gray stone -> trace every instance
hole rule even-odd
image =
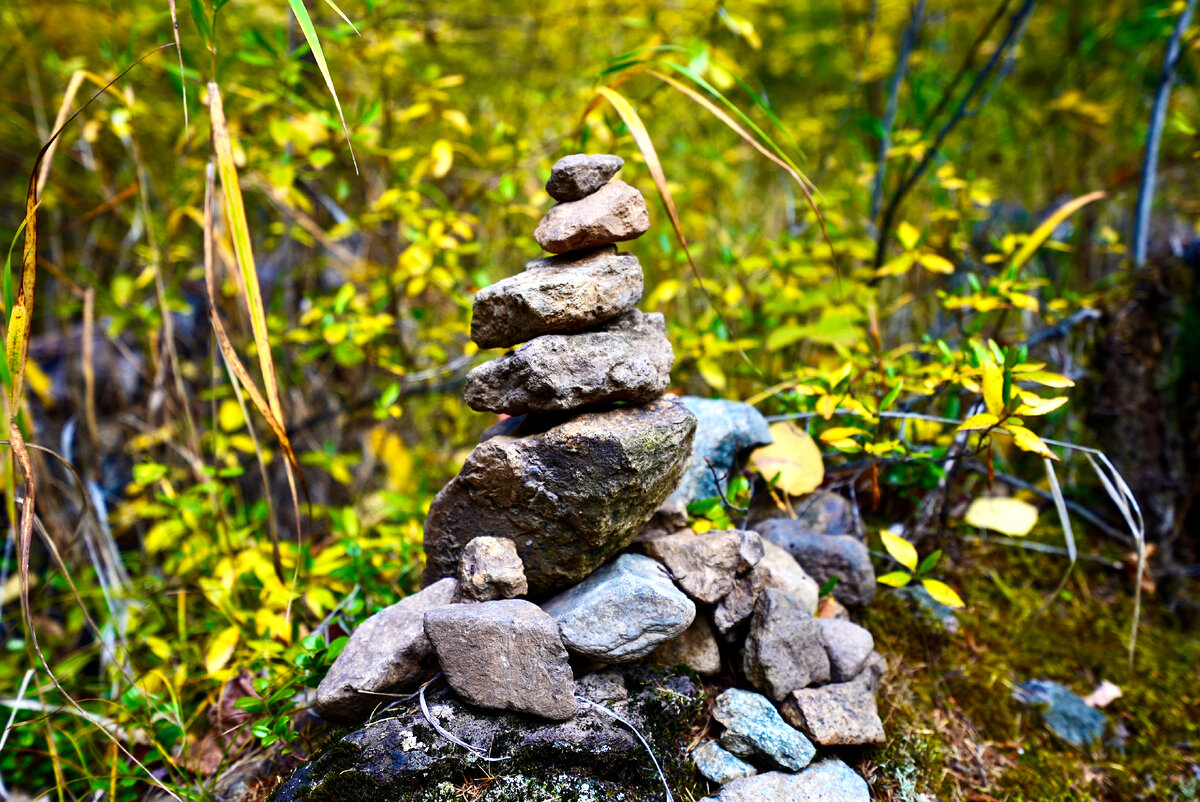
[[[697,430],[690,461],[687,469],[671,499],[680,501],[685,505],[691,501],[717,497],[728,484],[728,478],[735,474],[742,457],[749,451],[772,442],[767,421],[754,407],[741,402],[685,396],[681,399],[697,418]],[[720,489],[713,475],[713,469],[723,479]]]
[[[454,783],[461,787],[464,771],[472,777],[485,770],[496,779],[479,786],[483,793],[476,802],[522,799],[661,799],[662,786],[648,753],[628,726],[591,706],[597,704],[621,716],[648,739],[652,750],[670,777],[688,776],[684,735],[701,722],[704,695],[698,683],[686,677],[634,667],[581,677],[575,691],[584,700],[575,718],[559,723],[518,714],[484,710],[466,705],[440,681],[426,689],[426,707],[441,727],[490,756],[512,758],[503,762],[483,763],[433,729],[416,699],[401,702],[379,720],[342,738],[301,766],[276,792],[275,802],[301,802],[306,799],[455,800]]]
[[[792,692],[812,684],[826,682],[830,679],[830,666],[821,635],[821,627],[811,615],[789,595],[769,587],[760,596],[756,604],[743,654],[743,670],[752,684],[778,702]]]
[[[751,776],[757,773],[755,767],[724,749],[714,740],[706,739],[692,752],[691,757],[698,771],[709,781],[722,785],[731,781]]]
[[[723,636],[735,636],[735,629],[750,617],[763,589],[772,588],[785,592],[811,614],[815,612],[819,599],[819,587],[785,550],[768,541],[763,540],[764,556],[749,573],[736,579],[731,590],[717,605],[714,611],[714,625]]]
[[[668,397],[644,406],[621,407],[602,413],[582,413],[557,424],[547,417],[525,418],[506,427],[507,434],[494,436],[479,445],[468,457],[462,470],[434,499],[425,525],[426,583],[455,573],[463,546],[476,536],[508,537],[516,543],[532,596],[537,597],[578,582],[630,543],[678,481],[690,446],[695,420],[683,405]]]
[[[749,571],[763,556],[762,540],[757,533],[737,530],[711,531],[700,535],[687,529],[677,533],[644,541],[643,547],[649,555],[665,565],[680,588],[693,598],[704,603],[714,603],[726,596],[732,589],[736,577]]]
[[[652,559],[641,555],[623,554],[578,584],[546,602],[542,608],[558,623],[564,643],[571,652],[603,662],[630,662],[648,655],[659,645],[680,635],[692,624],[696,614],[695,604],[675,587],[664,568]]]
[[[759,694],[731,687],[717,697],[712,712],[713,718],[726,728],[720,737],[721,745],[734,754],[743,757],[762,758],[781,768],[793,771],[800,770],[810,763],[815,753],[815,748],[804,735],[786,723],[769,700]]]
[[[870,802],[871,798],[867,783],[845,763],[836,759],[825,759],[796,774],[772,772],[734,781],[722,787],[718,795],[704,798],[701,802],[817,802]]]
[[[807,735],[814,743],[823,746],[880,744],[886,741],[883,726],[877,710],[872,678],[868,674],[847,682],[797,690],[790,694],[781,707],[784,718]]]
[[[638,190],[619,180],[614,180],[602,186],[595,192],[579,200],[559,204],[549,210],[536,227],[534,237],[544,250],[557,254],[635,239],[649,229],[649,218],[645,200]]]
[[[655,512],[653,516],[636,538],[634,542],[640,543],[676,533],[688,528],[688,517],[685,506],[668,499]]]
[[[424,615],[424,627],[448,683],[466,701],[484,708],[528,713],[556,720],[564,720],[575,716],[574,679],[556,623],[535,604],[518,598],[430,609]]]
[[[763,538],[776,544],[788,551],[813,579],[821,585],[834,576],[839,577],[832,594],[841,602],[849,606],[865,606],[874,599],[876,581],[868,550],[864,544],[854,536],[816,534],[799,521],[790,519],[771,519],[758,522],[758,530]]]
[[[358,626],[318,687],[315,705],[322,718],[338,723],[353,723],[362,720],[374,709],[392,702],[388,694],[411,689],[437,672],[431,645],[423,630],[423,615],[429,608],[450,604],[456,593],[457,583],[454,579],[444,579],[372,615]]]
[[[561,159],[553,165],[550,177],[546,185],[546,190],[556,201],[565,202],[579,200],[595,192],[611,179],[622,167],[624,162],[621,157],[609,154],[572,154]]]
[[[1024,705],[1041,707],[1043,718],[1047,727],[1056,735],[1077,748],[1083,748],[1100,740],[1106,729],[1107,719],[1104,713],[1087,705],[1082,698],[1060,683],[1044,680],[1031,680],[1020,684],[1012,691],[1013,698]]]
[[[514,542],[510,538],[476,537],[468,543],[464,549],[459,565],[458,573],[460,594],[465,598],[475,601],[484,601],[521,596],[529,592],[523,566]]]
[[[820,627],[831,670],[831,681],[836,682],[845,682],[857,676],[863,669],[874,650],[874,638],[868,630],[847,620],[826,618],[817,620]]]
[[[571,334],[551,334],[537,337],[505,355],[476,367],[467,376],[463,399],[471,408],[515,415],[531,412],[545,412],[569,410],[588,405],[619,401],[642,403],[661,396],[669,384],[674,355],[666,336],[664,317],[659,313],[645,314],[636,309],[593,330]]]
[[[787,508],[781,508],[773,495],[769,493],[758,494],[752,501],[749,516],[750,525],[773,518],[791,518],[793,513],[801,525],[816,534],[837,535],[854,535],[861,540],[864,536],[852,503],[840,494],[832,491],[818,491],[809,495],[786,499]]]
[[[721,671],[721,657],[719,647],[706,617],[698,614],[690,627],[677,637],[660,645],[652,654],[652,658],[657,664],[670,668],[683,664],[701,676],[713,676]]]
[[[525,271],[499,281],[479,291],[475,296],[471,326],[471,339],[482,348],[508,347],[544,334],[570,332],[595,326],[633,309],[641,298],[643,290],[643,273],[636,257],[628,254],[618,254],[614,245],[583,253],[536,260],[527,265]]]

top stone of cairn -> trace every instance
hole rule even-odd
[[[593,155],[581,154],[572,154],[561,159],[553,166],[550,178],[546,185],[547,192],[557,201],[564,202],[579,200],[593,193],[610,180],[622,167],[624,162],[619,156],[608,154]]]

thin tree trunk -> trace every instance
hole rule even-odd
[[[917,44],[924,12],[925,0],[917,0],[910,23],[904,34],[897,59],[897,63],[889,84],[887,103],[882,121],[876,171],[873,184],[871,201],[870,218],[873,222],[877,220],[882,202],[887,154],[891,144],[891,134],[894,126],[898,108],[898,98],[907,70],[910,57]]]

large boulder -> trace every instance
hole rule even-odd
[[[529,713],[554,720],[564,720],[574,716],[577,709],[572,671],[555,621],[533,603],[518,598],[435,608],[424,613],[424,628],[449,684],[462,698],[481,707]]]
[[[623,554],[576,585],[546,602],[542,607],[558,624],[565,644],[572,653],[603,662],[630,662],[648,655],[659,645],[684,633],[696,618],[695,604],[675,587],[663,566],[648,557],[634,554]]]
[[[595,326],[631,310],[641,298],[643,290],[643,273],[636,256],[618,253],[614,245],[593,250],[531,261],[523,272],[497,282],[479,291],[475,296],[470,337],[482,348],[508,347],[544,334],[570,332]]]
[[[734,401],[686,396],[681,399],[697,418],[697,429],[689,465],[671,499],[684,505],[695,500],[717,497],[728,486],[728,478],[736,472],[742,457],[755,448],[770,444],[772,440],[767,421],[759,411],[748,404]]]
[[[534,237],[543,249],[556,254],[636,239],[649,229],[649,216],[645,201],[638,190],[619,180],[615,180],[601,186],[597,191],[578,200],[561,203],[550,209],[537,226]]]
[[[851,535],[829,535],[816,533],[800,521],[787,518],[761,520],[756,526],[761,536],[787,550],[813,579],[822,584],[834,576],[839,578],[832,594],[837,600],[849,606],[866,606],[874,599],[876,580],[869,553],[862,541]]]
[[[514,415],[569,410],[588,405],[619,401],[642,403],[660,397],[669,384],[674,354],[666,335],[664,317],[659,313],[646,314],[635,309],[590,331],[567,334],[549,334],[534,338],[510,353],[476,367],[467,375],[463,398],[471,408]]]
[[[363,719],[374,709],[390,703],[397,691],[410,690],[437,672],[431,645],[424,632],[423,619],[425,612],[432,608],[450,604],[456,594],[457,582],[447,577],[369,617],[358,626],[318,687],[315,705],[322,717],[335,723],[354,723]]]
[[[610,180],[622,167],[624,163],[621,157],[610,154],[572,154],[561,159],[553,165],[546,187],[548,194],[557,201],[564,202],[579,200],[595,192]]]
[[[538,597],[580,581],[630,543],[677,483],[690,449],[695,421],[688,409],[671,397],[648,404],[580,414],[557,423],[545,417],[506,423],[505,431],[481,443],[469,456],[461,472],[434,499],[425,525],[426,584],[455,573],[464,545],[479,535],[512,538],[523,562],[531,596]]]

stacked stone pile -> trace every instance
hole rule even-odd
[[[584,721],[596,704],[585,694],[615,665],[686,666],[700,676],[730,678],[755,691],[730,688],[716,698],[714,738],[703,741],[691,757],[703,775],[723,786],[716,800],[793,799],[812,793],[831,800],[868,800],[866,784],[838,760],[811,764],[818,747],[882,742],[884,733],[875,706],[875,690],[884,668],[869,632],[843,618],[818,618],[818,584],[795,558],[794,533],[783,523],[766,522],[773,536],[743,529],[698,533],[686,528],[685,502],[708,490],[710,453],[728,461],[769,436],[760,415],[744,405],[724,421],[750,419],[751,436],[698,425],[689,403],[665,394],[674,357],[661,314],[638,311],[644,281],[638,260],[615,247],[644,233],[650,226],[645,201],[637,190],[613,177],[623,164],[619,157],[576,155],[556,163],[546,190],[560,202],[540,221],[534,236],[551,257],[530,261],[522,272],[479,291],[475,299],[471,336],[481,347],[513,349],[469,373],[464,396],[471,408],[510,415],[487,431],[456,477],[433,500],[425,527],[425,589],[368,619],[356,630],[317,691],[317,709],[327,720],[355,724],[441,672],[455,697],[476,708],[561,722]],[[358,733],[348,741],[392,750],[392,765],[420,765],[398,737],[383,743]],[[849,576],[846,604],[862,603],[874,580]]]

